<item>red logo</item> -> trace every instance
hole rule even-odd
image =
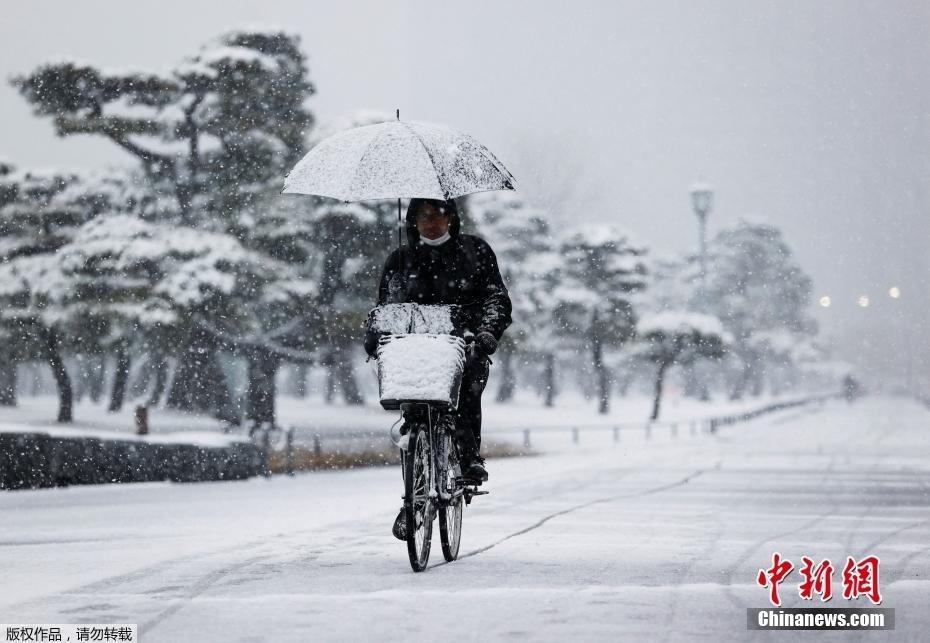
[[[773,562],[771,567],[765,570],[760,569],[757,577],[757,581],[760,586],[770,588],[770,600],[774,606],[781,606],[781,601],[778,592],[778,586],[787,576],[793,568],[793,562],[786,560],[781,560],[780,553],[776,552],[773,555]]]
[[[851,557],[847,557],[846,563],[842,571],[843,591],[843,599],[852,600],[864,596],[877,605],[882,602],[879,586],[879,569],[880,561],[877,556],[870,555],[861,559],[858,563]],[[799,570],[802,580],[798,587],[799,597],[804,600],[811,600],[817,594],[823,602],[829,601],[833,594],[832,586],[834,567],[829,559],[824,559],[815,565],[814,560],[806,556],[802,556],[802,566]],[[795,566],[789,559],[783,559],[778,552],[774,552],[771,566],[766,569],[760,569],[757,576],[757,583],[761,586],[769,589],[769,600],[775,606],[781,606],[779,586],[790,574]]]
[[[834,569],[829,559],[824,559],[814,569],[813,560],[804,555],[802,558],[803,565],[800,572],[804,579],[799,586],[799,594],[802,599],[811,600],[815,593],[820,595],[823,602],[829,601],[832,597],[832,576]]]
[[[872,555],[864,558],[857,564],[852,557],[848,557],[843,570],[843,595],[846,600],[856,599],[860,596],[867,596],[872,603],[877,605],[881,603],[882,599],[879,589],[879,566],[880,562],[878,557]]]

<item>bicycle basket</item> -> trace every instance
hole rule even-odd
[[[446,406],[451,409],[457,409],[465,359],[465,345],[463,339],[447,334],[397,334],[381,337],[378,349],[378,372],[381,404],[384,409],[397,410],[403,402],[429,402]]]

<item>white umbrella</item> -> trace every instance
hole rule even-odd
[[[470,193],[514,188],[512,175],[487,148],[470,136],[440,125],[425,123],[398,120],[349,129],[326,138],[310,151],[293,169],[286,178],[283,192],[323,196],[348,201],[400,198],[426,198],[448,200]]]
[[[470,136],[440,125],[425,123],[400,121],[398,109],[397,120],[344,130],[323,140],[298,162],[285,179],[284,193],[322,196],[348,201],[374,200],[396,198],[398,209],[398,249],[403,252],[401,198],[426,198],[448,200],[471,193],[514,188],[512,175],[488,149]],[[399,269],[389,286],[392,300],[402,287],[402,278]],[[403,263],[398,254],[399,266]]]

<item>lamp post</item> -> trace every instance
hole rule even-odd
[[[697,182],[692,185],[690,192],[693,208],[699,222],[699,249],[700,271],[700,290],[699,303],[701,312],[706,312],[706,279],[707,271],[706,264],[707,260],[706,253],[706,222],[712,208],[713,196],[713,187],[705,183]]]
[[[690,194],[694,211],[698,218],[699,226],[699,249],[700,275],[698,299],[698,305],[700,313],[707,313],[707,290],[706,286],[707,272],[706,239],[706,222],[712,208],[713,196],[713,190],[711,186],[702,182],[696,182],[691,187]],[[708,401],[710,397],[706,380],[698,375],[696,371],[697,365],[692,365],[688,376],[692,388],[696,388],[697,396],[703,401]]]

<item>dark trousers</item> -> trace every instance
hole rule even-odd
[[[481,442],[481,397],[487,384],[489,372],[489,362],[488,357],[473,355],[466,360],[460,392],[458,408],[455,415],[456,419],[456,431],[463,458],[466,463],[470,461],[479,454]]]

